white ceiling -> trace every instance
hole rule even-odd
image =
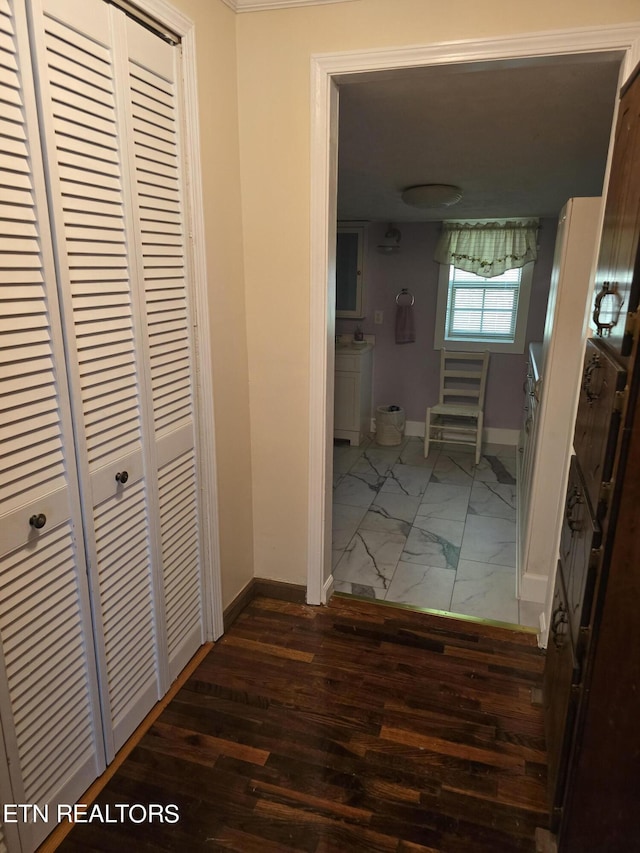
[[[619,55],[601,53],[575,56],[452,65],[365,74],[340,80],[338,219],[396,222],[520,216],[555,216],[569,197],[601,195],[614,106],[618,91]],[[465,194],[456,206],[425,212],[403,204],[400,195],[403,188],[422,183],[446,183],[460,186]]]

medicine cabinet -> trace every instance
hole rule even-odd
[[[362,319],[364,315],[363,289],[364,285],[363,266],[365,238],[365,229],[361,226],[345,226],[339,225],[337,231],[336,258],[336,318],[343,318]]]

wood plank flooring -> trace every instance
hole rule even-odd
[[[75,826],[61,846],[60,851],[229,851],[270,853],[351,851],[421,853],[506,853],[535,850],[534,828],[547,826],[546,767],[542,709],[531,704],[531,689],[540,687],[544,660],[533,635],[334,596],[328,607],[318,608],[266,598],[255,598],[204,660],[96,800],[97,804],[178,804],[179,823],[89,823]]]

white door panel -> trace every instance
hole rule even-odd
[[[119,13],[100,0],[85,0],[80,17],[77,3],[46,0],[41,4],[34,2],[35,43],[40,84],[40,100],[60,289],[76,428],[76,442],[81,480],[91,486],[83,489],[85,541],[88,547],[99,665],[101,672],[103,713],[109,758],[121,746],[162,693],[161,673],[164,644],[161,590],[156,578],[157,548],[152,530],[153,482],[149,485],[145,427],[143,330],[137,306],[134,250],[135,240],[128,183],[126,124],[118,91],[118,50],[114,43]],[[126,482],[115,477],[127,471]]]
[[[180,164],[180,138],[182,118],[176,84],[178,51],[127,19],[128,79],[130,134],[130,155],[135,167],[135,213],[141,246],[137,256],[146,321],[147,361],[152,399],[156,465],[158,472],[158,511],[170,678],[174,678],[202,642],[201,551],[198,506],[193,404],[195,397],[188,282],[189,273],[185,244],[185,215]]]
[[[14,105],[3,112],[3,132],[0,136],[0,160],[4,166],[0,179],[0,361],[0,706],[4,744],[9,758],[13,802],[50,804],[75,801],[105,766],[80,510],[71,421],[44,180],[30,66],[24,7],[0,0],[0,101]],[[31,849],[50,831],[45,823],[19,827],[24,848]],[[15,827],[6,827],[7,836],[15,850]]]

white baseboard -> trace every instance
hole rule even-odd
[[[483,430],[483,443],[517,446],[520,438],[520,431],[515,429],[489,428]],[[405,426],[405,435],[407,436],[424,438],[425,426],[424,421],[415,421],[407,420]],[[376,430],[376,425],[375,418],[371,418],[371,430],[374,434]]]
[[[425,425],[423,421],[407,421],[405,425],[405,436],[414,436],[424,438],[425,429]]]
[[[547,589],[549,578],[545,575],[534,574],[525,572],[521,577],[518,590],[520,599],[535,602],[544,605],[546,600]]]

